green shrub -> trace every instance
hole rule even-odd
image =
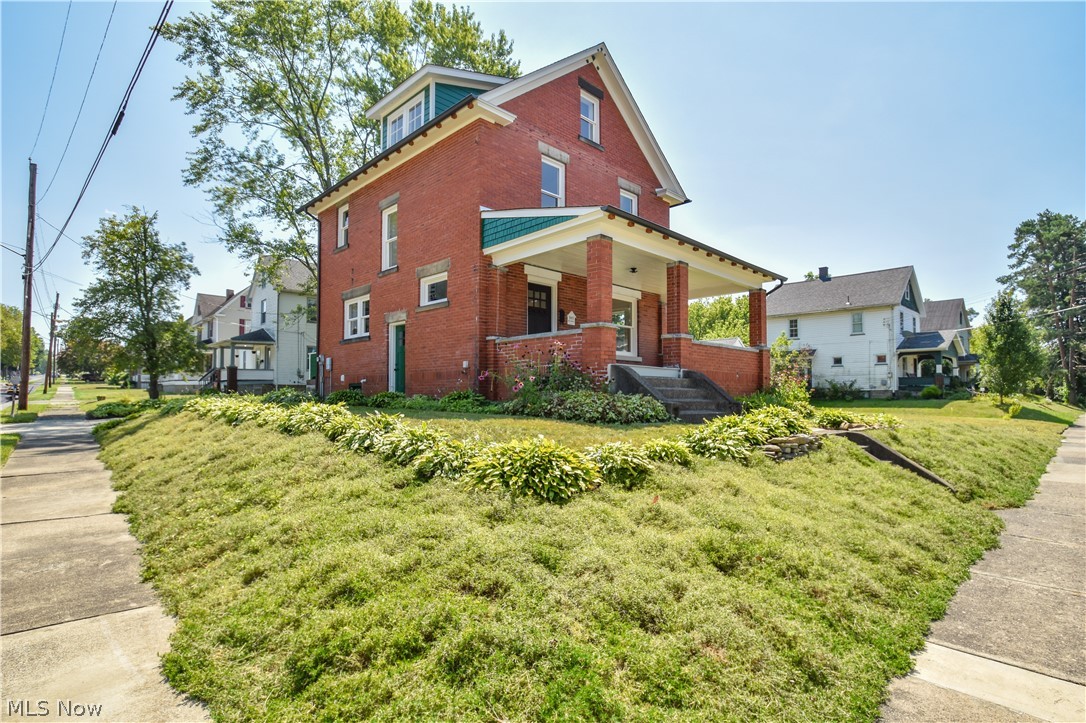
[[[347,414],[340,416],[336,416],[327,423],[322,431],[327,439],[334,442],[348,432],[357,429],[362,419],[354,414]]]
[[[270,404],[275,404],[283,406],[291,406],[307,402],[311,402],[316,401],[314,397],[306,391],[290,388],[282,388],[266,393],[261,397],[261,401]]]
[[[921,399],[937,399],[942,398],[943,394],[942,390],[938,387],[934,385],[929,385],[922,390],[919,395]]]
[[[825,386],[816,387],[812,392],[812,397],[832,401],[842,400],[847,401],[858,399],[862,397],[862,391],[857,388],[857,382],[853,380],[843,383],[830,380]]]
[[[743,416],[748,420],[761,427],[770,438],[809,433],[810,427],[800,413],[789,408],[778,406],[767,406]]]
[[[603,481],[609,484],[616,484],[629,490],[639,486],[648,479],[653,469],[650,459],[642,450],[628,443],[617,441],[589,447],[585,450],[585,457],[596,465]]]
[[[354,425],[343,430],[336,440],[336,444],[341,450],[360,452],[373,452],[383,436],[390,431],[403,425],[403,415],[390,415],[376,412],[360,417]]]
[[[316,402],[304,402],[288,408],[277,422],[279,430],[292,435],[314,432],[325,433],[325,429],[333,420],[346,417],[353,416],[343,405],[329,405]]]
[[[594,423],[626,424],[668,421],[670,417],[663,405],[658,401],[650,397],[641,395],[610,394],[605,392],[584,390],[561,392],[548,396],[544,404],[543,416],[570,421],[578,421]]]
[[[653,439],[644,443],[641,448],[644,455],[653,461],[673,464],[685,467],[692,467],[694,463],[694,458],[689,447],[683,441],[670,439]]]
[[[599,471],[593,463],[580,454],[551,440],[539,438],[508,442],[488,447],[469,464],[464,472],[463,479],[470,485],[487,490],[504,489],[515,495],[533,496],[551,502],[563,502],[599,483]]]
[[[845,424],[850,424],[855,422],[855,416],[841,409],[822,409],[817,412],[815,419],[816,426],[826,429],[839,429]]]
[[[348,390],[339,390],[329,393],[324,400],[326,404],[337,404],[342,403],[349,407],[362,406],[366,405],[366,397],[362,391],[350,389]]]
[[[365,406],[380,408],[401,408],[406,400],[405,394],[399,392],[385,391],[372,395],[365,398]]]
[[[467,413],[486,413],[495,411],[496,405],[488,400],[482,395],[472,390],[459,390],[451,393],[442,398],[439,403],[439,408],[443,411]]]
[[[695,453],[704,457],[721,460],[731,460],[745,462],[749,460],[751,452],[751,444],[743,433],[733,428],[722,425],[711,426],[706,423],[683,435],[683,442]]]
[[[450,479],[455,479],[460,477],[470,462],[478,453],[478,443],[470,442],[463,442],[459,440],[449,438],[439,440],[416,457],[411,465],[415,474],[419,479],[428,480],[438,476]]]
[[[377,439],[373,445],[374,450],[384,461],[406,466],[423,453],[439,443],[451,438],[446,432],[430,427],[425,422],[417,426],[404,424],[399,425],[388,430]]]
[[[1018,416],[1022,410],[1022,405],[1020,401],[1016,400],[1012,400],[1009,405],[1006,412],[1003,416],[1004,419],[1012,419]]]
[[[124,418],[151,409],[161,408],[166,402],[162,399],[146,399],[139,401],[123,400],[103,403],[88,411],[85,417],[92,419]]]
[[[400,407],[401,408],[416,410],[436,410],[440,409],[438,401],[434,398],[426,395],[419,394],[405,399]]]
[[[968,389],[960,388],[948,394],[944,394],[944,399],[955,401],[964,401],[973,399],[973,395]]]

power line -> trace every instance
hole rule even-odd
[[[69,0],[59,45],[49,88],[39,127],[31,151],[29,155],[32,157],[41,133],[47,113],[52,92],[66,35],[66,31],[72,5],[72,0]]]
[[[85,194],[110,142],[117,132],[124,118],[128,102],[146,64],[150,54],[160,34],[164,23],[173,4],[173,0],[167,0],[155,25],[116,113],[109,131],[106,135],[69,215],[60,229],[56,238],[46,251],[44,256],[34,267],[35,271],[40,268],[56,246],[68,225]]]
[[[64,160],[82,113],[96,70],[111,24],[117,4],[117,0],[115,0],[112,7],[92,69],[86,85],[82,99],[70,132],[63,150],[44,192],[39,196],[39,201],[44,200],[57,176]]]

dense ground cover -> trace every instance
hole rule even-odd
[[[938,617],[973,561],[996,541],[1001,522],[983,509],[1002,497],[1026,497],[1037,477],[1011,479],[1012,491],[977,485],[969,504],[901,470],[871,461],[843,440],[832,440],[815,456],[781,465],[758,459],[751,465],[701,460],[693,471],[665,466],[643,487],[631,492],[606,485],[560,506],[476,491],[442,479],[420,485],[407,470],[382,465],[374,458],[339,453],[316,433],[292,438],[252,424],[234,428],[184,413],[170,417],[142,416],[101,434],[124,510],[144,545],[146,573],[180,621],[164,666],[173,684],[205,700],[224,719],[556,718],[873,719],[889,676],[904,672],[930,621]],[[1063,426],[1057,421],[1003,420],[982,410],[947,414],[938,408],[878,408],[908,419],[906,441],[957,424],[961,433],[938,437],[952,458],[956,448],[970,474],[1024,457],[1043,468]],[[501,440],[542,433],[569,444],[666,436],[680,425],[617,428],[495,417],[474,421],[419,413],[454,435]],[[1034,438],[1020,448],[998,444],[981,455],[967,454],[981,434],[1006,421],[1007,439]],[[954,483],[959,470],[938,470]]]
[[[21,437],[19,434],[0,434],[0,466],[6,463]]]
[[[113,402],[118,401],[135,402],[147,399],[148,395],[147,390],[137,389],[125,389],[105,383],[95,383],[75,382],[71,384],[79,409],[85,412],[105,402]]]

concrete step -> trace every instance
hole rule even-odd
[[[722,416],[725,416],[726,412],[721,410],[711,409],[684,409],[676,415],[680,421],[697,424],[706,421]]]

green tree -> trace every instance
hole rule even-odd
[[[1015,230],[1014,240],[1009,247],[1009,273],[997,280],[1023,292],[1026,306],[1042,330],[1046,344],[1050,346],[1057,359],[1060,379],[1049,381],[1049,393],[1057,385],[1066,385],[1068,403],[1077,404],[1086,385],[1081,362],[1086,342],[1086,327],[1083,323],[1084,311],[1081,307],[1086,300],[1086,225],[1073,215],[1054,213],[1046,209],[1035,218],[1022,222]]]
[[[22,345],[22,325],[23,315],[21,310],[14,306],[8,305],[0,305],[0,366],[4,373],[9,373],[20,366]],[[31,328],[31,364],[34,369],[44,363],[45,351],[45,343],[37,331]]]
[[[122,348],[114,342],[101,339],[85,318],[76,317],[63,326],[58,333],[63,349],[58,353],[57,366],[60,373],[68,375],[87,375],[95,380],[104,378],[106,370],[114,366],[116,360],[121,357]]]
[[[176,89],[176,96],[197,119],[192,132],[200,140],[183,177],[186,184],[207,189],[220,225],[220,238],[229,249],[273,272],[288,258],[300,261],[316,274],[312,221],[294,210],[373,157],[379,149],[379,125],[365,117],[364,111],[426,63],[513,77],[520,67],[512,58],[512,44],[502,32],[487,37],[469,9],[416,0],[406,12],[393,0],[213,0],[209,13],[195,13],[167,26],[163,34],[181,47],[179,59],[195,70]]]
[[[996,296],[986,309],[986,323],[980,327],[974,337],[981,360],[981,369],[985,386],[998,393],[1001,405],[1005,395],[1023,391],[1029,382],[1041,373],[1043,366],[1043,357],[1033,329],[1011,289],[1005,289]]]
[[[749,344],[749,298],[745,295],[739,296],[724,296],[691,302],[689,306],[688,324],[691,335],[696,339],[714,339],[732,337],[739,337],[745,344]]]
[[[97,278],[75,303],[75,322],[82,335],[117,347],[112,362],[122,368],[146,370],[150,378],[150,397],[158,398],[158,378],[163,373],[194,368],[199,356],[191,330],[179,315],[178,294],[198,272],[185,245],[162,242],[155,226],[157,214],[149,215],[133,207],[125,217],[109,216],[101,219],[96,233],[85,237],[84,258],[94,266]]]

